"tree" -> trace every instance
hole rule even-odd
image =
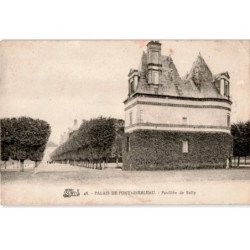
[[[1,128],[0,126],[1,134],[1,161],[4,161],[5,168],[6,170],[6,161],[8,161],[10,157],[9,152],[8,146],[12,141],[13,140],[12,135],[10,131],[11,131],[11,119],[1,119],[1,124],[0,122]]]
[[[11,159],[20,161],[20,167],[21,171],[24,171],[24,160],[29,159],[35,161],[35,165],[42,158],[45,147],[51,132],[50,125],[46,122],[42,120],[29,118],[30,117],[19,117],[21,118],[1,119],[1,133],[3,140],[1,140],[1,145],[8,154]]]
[[[92,119],[83,123],[78,130],[71,134],[69,138],[65,143],[61,145],[52,153],[51,157],[53,161],[77,161],[86,162],[90,163],[93,167],[99,163],[99,169],[103,161],[107,162],[110,157],[115,154],[117,156],[121,154],[121,141],[119,135],[124,133],[124,121],[112,118],[98,117],[99,118]]]
[[[112,148],[112,155],[114,155],[116,159],[116,162],[118,168],[118,166],[119,158],[122,157],[122,144],[124,133],[124,121],[122,120],[119,120],[115,121],[115,139]]]
[[[232,124],[231,129],[231,133],[233,137],[233,153],[234,157],[238,157],[238,161],[237,165],[239,166],[240,162],[240,157],[245,157],[245,161],[246,163],[246,158],[249,154],[250,156],[250,121],[245,122],[247,123],[240,122],[238,123]]]
[[[6,163],[9,159],[10,158],[9,153],[6,146],[2,146],[1,144],[1,160],[4,161],[4,165],[6,170]]]
[[[89,136],[89,141],[90,145],[94,150],[94,154],[97,161],[99,161],[100,166],[101,168],[101,161],[105,159],[106,161],[107,157],[111,154],[111,148],[115,138],[114,119],[101,117],[96,119],[91,120],[91,126],[88,134]]]
[[[43,156],[46,146],[46,144],[36,147],[34,147],[32,151],[31,149],[29,156],[29,159],[35,162],[35,167],[39,166],[38,165],[38,162],[42,161]]]

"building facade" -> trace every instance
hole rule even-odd
[[[77,120],[78,119],[74,119],[73,126],[68,128],[68,131],[63,132],[63,134],[61,134],[60,139],[59,145],[61,145],[67,141],[73,132],[77,130],[79,127]],[[84,123],[84,120],[83,121]]]
[[[46,148],[44,152],[44,155],[42,161],[43,164],[49,164],[47,163],[51,162],[51,154],[58,146],[58,145],[51,141],[49,141],[46,146]]]
[[[123,166],[124,170],[149,170],[183,168],[225,167],[232,153],[232,139],[230,133],[230,114],[231,110],[230,91],[230,78],[227,72],[213,75],[202,56],[199,54],[190,71],[184,78],[180,77],[171,57],[162,55],[161,50],[161,44],[157,41],[152,41],[147,44],[147,52],[143,52],[139,69],[131,69],[128,76],[128,98],[124,101],[125,107],[125,135],[123,151]]]

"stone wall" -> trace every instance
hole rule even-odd
[[[163,98],[137,97],[126,104],[125,115],[125,132],[131,132],[134,130],[138,129],[139,123],[144,123],[144,125],[151,124],[155,124],[155,126],[162,125],[171,125],[174,129],[174,125],[183,125],[183,117],[187,118],[187,125],[192,126],[192,130],[201,132],[206,131],[206,127],[213,126],[217,126],[217,132],[225,132],[226,129],[229,134],[230,132],[230,128],[227,123],[227,118],[231,111],[231,106],[228,100],[214,101],[208,101],[182,100]],[[197,126],[202,126],[205,128],[200,128]],[[175,130],[179,131],[178,126]],[[132,124],[130,118],[132,115]]]
[[[125,133],[123,145],[123,170],[156,170],[179,169],[206,168],[221,168],[225,167],[227,158],[232,155],[232,138],[230,134],[224,133],[187,132],[154,131],[152,130],[139,130],[126,135]],[[188,141],[188,153],[182,153],[182,142],[186,140]],[[128,137],[129,135],[130,146],[130,150],[128,151]]]

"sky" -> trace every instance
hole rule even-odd
[[[150,41],[141,41],[137,40],[131,41],[122,40],[110,41],[80,41],[0,41],[0,117],[10,117],[27,116],[45,120],[51,125],[52,131],[50,140],[59,144],[61,134],[73,125],[73,120],[77,119],[79,124],[84,119],[94,118],[101,115],[124,119],[124,108],[123,101],[127,98],[129,68],[138,68],[142,52],[146,50],[146,44]],[[184,76],[191,68],[200,51],[213,74],[228,71],[230,76],[232,102],[232,122],[247,121],[250,117],[250,41],[180,41],[166,40],[162,42],[162,54],[171,55],[180,75]]]

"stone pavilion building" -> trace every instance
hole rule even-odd
[[[200,53],[186,77],[181,78],[171,56],[162,55],[161,47],[161,43],[157,41],[152,41],[147,44],[147,52],[143,52],[139,69],[131,69],[128,75],[128,98],[124,101],[125,107],[125,135],[123,151],[123,170],[157,170],[187,168],[213,168],[226,167],[232,152],[232,139],[230,133],[230,114],[231,110],[230,89],[230,77],[227,71],[216,75],[212,73]]]

